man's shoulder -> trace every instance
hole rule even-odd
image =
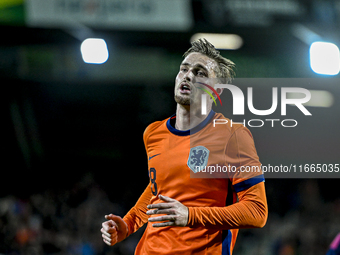
[[[152,133],[156,130],[160,128],[164,128],[166,126],[166,122],[168,121],[170,117],[167,118],[163,120],[157,121],[155,121],[153,122],[147,126],[144,132],[144,139],[146,138]]]
[[[166,122],[171,118],[169,117],[167,118],[162,120],[156,121],[153,122],[146,127],[145,131],[152,131],[162,126],[162,125],[166,125]]]
[[[242,130],[246,130],[248,132],[250,131],[240,122],[236,122],[226,117],[221,113],[215,113],[215,115],[213,121],[213,126],[223,128],[229,131],[231,135]]]

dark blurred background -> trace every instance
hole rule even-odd
[[[137,0],[0,0],[0,80],[2,90],[0,104],[2,132],[1,139],[0,231],[0,254],[132,254],[142,233],[142,229],[115,247],[107,247],[102,243],[100,230],[105,214],[113,213],[123,216],[134,204],[148,183],[147,162],[142,136],[145,129],[151,122],[169,117],[174,113],[176,105],[173,99],[174,80],[184,53],[189,47],[192,36],[197,33],[236,34],[243,40],[238,49],[221,49],[221,54],[236,63],[237,78],[313,78],[324,79],[320,87],[304,88],[327,92],[330,96],[325,104],[307,107],[313,116],[306,117],[294,107],[288,109],[287,119],[298,119],[299,125],[295,128],[287,129],[280,127],[249,128],[253,133],[258,153],[263,164],[339,164],[339,98],[338,74],[326,75],[314,73],[310,65],[310,45],[315,41],[324,41],[340,45],[340,1],[332,0]],[[233,254],[277,254],[282,255],[305,254],[325,254],[331,241],[340,230],[340,218],[339,180],[335,174],[333,178],[270,178],[266,180],[269,215],[267,225],[262,229],[241,231]],[[108,60],[102,64],[84,63],[80,49],[81,43],[88,38],[100,38],[105,40],[109,54]],[[262,86],[255,92],[254,105],[259,109],[269,109],[271,102],[271,87]]]

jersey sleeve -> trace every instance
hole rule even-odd
[[[268,213],[266,196],[265,192],[264,177],[261,168],[261,164],[259,160],[251,133],[246,127],[237,126],[231,136],[228,142],[225,155],[225,162],[231,166],[233,170],[229,172],[229,177],[233,189],[237,194],[239,201],[231,205],[223,207],[189,207],[188,227],[201,227],[223,229],[229,229],[250,228],[263,227],[266,222]]]
[[[146,214],[147,208],[147,206],[150,202],[152,195],[151,191],[150,184],[149,184],[144,191],[136,203],[124,217],[123,219],[127,224],[129,230],[128,235],[129,235],[135,232],[146,223],[147,223],[148,219],[148,215]]]
[[[136,203],[124,217],[123,220],[127,223],[129,231],[128,235],[129,235],[135,232],[141,227],[148,221],[148,217],[146,214],[147,209],[147,205],[149,204],[152,197],[150,182],[149,184],[144,191]],[[145,129],[143,136],[144,144],[147,152],[148,140],[151,132],[158,126],[160,122],[155,122],[151,124]]]
[[[148,151],[148,140],[153,130],[154,130],[163,122],[159,121],[155,121],[157,122],[154,122],[149,125],[148,125],[143,134],[143,139],[146,152]]]
[[[265,187],[263,181],[245,190],[238,192],[239,202],[225,207],[189,207],[189,217],[187,226],[192,227],[201,227],[219,229],[229,229],[254,228],[263,227],[266,223],[268,214],[267,203],[265,192]]]
[[[250,131],[245,127],[243,126],[235,130],[228,142],[225,157],[226,155],[226,162],[232,167],[232,171],[229,172],[229,177],[236,192],[242,191],[260,182],[264,182],[264,177],[261,168],[261,164],[259,160],[252,135]]]

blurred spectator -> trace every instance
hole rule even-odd
[[[127,254],[120,251],[128,251],[132,250],[123,242],[120,246],[107,252],[107,248],[102,242],[100,231],[101,224],[106,213],[111,213],[122,215],[126,211],[117,204],[111,202],[106,194],[94,181],[91,175],[85,175],[83,179],[70,190],[57,191],[55,190],[48,190],[40,194],[33,194],[26,200],[22,200],[14,196],[10,196],[0,199],[0,254],[38,255],[43,254],[81,254],[85,255],[104,254]],[[135,247],[139,238],[136,236],[137,240],[131,242],[127,245]]]
[[[144,228],[116,246],[108,247],[102,242],[100,230],[105,214],[112,213],[124,216],[128,209],[122,207],[123,201],[118,204],[112,202],[104,191],[95,181],[91,174],[85,174],[81,180],[70,188],[61,190],[49,189],[44,192],[30,195],[27,200],[12,196],[0,198],[0,254],[41,255],[47,254],[60,255],[71,255],[75,254],[92,255],[106,254],[111,255],[132,255],[144,229]],[[340,228],[340,220],[338,216],[340,212],[340,200],[335,200],[327,203],[322,200],[317,180],[301,180],[294,194],[287,195],[290,200],[294,200],[293,206],[283,215],[276,213],[274,208],[268,208],[273,210],[269,215],[267,225],[260,231],[255,229],[241,230],[239,236],[247,245],[235,247],[235,254],[244,255],[294,255],[301,254],[316,255],[323,254],[332,255],[340,253],[333,253],[337,244],[339,249],[340,236],[338,235],[331,245],[331,250],[327,253],[328,245]],[[271,194],[273,200],[278,195]]]

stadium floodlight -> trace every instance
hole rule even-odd
[[[340,53],[339,49],[335,44],[327,42],[323,42],[319,41],[311,44],[310,49],[310,66],[313,71],[318,74],[329,75],[337,75],[340,71]]]
[[[97,38],[89,38],[85,40],[84,40],[81,45],[81,51],[82,57],[84,62],[90,64],[102,64],[106,62],[108,60],[109,56],[109,52],[105,40]]]
[[[225,50],[236,50],[242,47],[243,43],[243,39],[238,35],[234,34],[224,34],[204,33],[196,33],[191,37],[190,41],[192,42],[198,40],[196,39],[204,38],[214,45],[216,49]]]

